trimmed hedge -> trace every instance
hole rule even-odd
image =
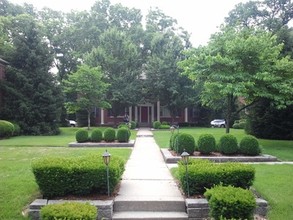
[[[254,156],[258,155],[262,152],[261,151],[258,140],[253,136],[249,135],[243,137],[241,141],[240,140],[239,148],[239,152],[245,155]]]
[[[216,141],[213,135],[211,134],[203,134],[199,136],[198,143],[198,150],[203,154],[209,154],[214,151],[216,150]]]
[[[161,125],[161,122],[159,121],[154,121],[153,124],[153,128],[155,129],[159,129]]]
[[[122,127],[118,129],[117,132],[117,138],[118,142],[128,142],[131,134],[129,129],[124,127]]]
[[[175,144],[177,144],[176,139],[179,133],[176,133],[172,134],[172,135],[170,139],[169,146],[171,150],[175,150],[175,149],[177,145]]]
[[[163,124],[159,126],[159,129],[170,129],[170,125],[165,125]]]
[[[137,123],[134,121],[130,121],[130,129],[135,129],[137,127]]]
[[[214,185],[218,185],[221,183],[225,186],[231,185],[237,187],[245,188],[249,188],[253,183],[255,175],[255,171],[253,166],[247,164],[237,163],[228,163],[218,164],[211,162],[207,160],[196,159],[190,159],[188,167],[188,180],[190,192],[190,195],[202,194],[208,189],[212,188]],[[181,162],[179,162],[179,179],[182,188],[185,193],[187,192],[187,188],[186,175],[185,165]]]
[[[176,138],[174,142],[175,142],[175,145],[174,149],[178,154],[182,154],[184,150],[191,155],[195,150],[195,140],[193,136],[189,134],[185,133],[179,133]],[[178,147],[177,145],[178,143]]]
[[[230,134],[226,134],[222,136],[219,141],[219,151],[224,154],[230,155],[235,154],[238,152],[238,143],[236,137]]]
[[[76,140],[78,143],[82,143],[87,142],[89,138],[88,131],[84,129],[80,129],[78,130],[77,130],[75,135],[76,139]]]
[[[103,133],[101,129],[96,128],[94,129],[93,130],[91,134],[91,141],[94,142],[101,142],[103,138]]]
[[[14,126],[11,122],[4,120],[0,120],[0,138],[6,137],[10,137],[13,136],[14,130],[15,130]]]
[[[209,204],[210,210],[210,214],[215,220],[224,219],[242,219],[253,220],[253,213],[256,206],[256,202],[252,192],[241,188],[236,188],[232,186],[215,186],[214,188],[207,190],[205,194],[204,194],[207,198]]]
[[[40,214],[42,220],[75,220],[79,219],[86,220],[96,220],[98,212],[96,207],[88,203],[72,202],[66,202],[64,203],[54,204],[50,204],[45,206],[41,208]]]
[[[114,128],[107,128],[104,132],[104,140],[107,142],[111,142],[115,141],[115,139],[116,133]]]
[[[32,162],[32,169],[38,186],[44,197],[50,198],[56,196],[62,196],[71,194],[74,195],[85,195],[94,192],[101,194],[107,194],[107,187],[106,166],[101,155],[87,155],[89,156],[71,158],[51,157],[40,158]],[[125,161],[118,157],[112,156],[109,166],[110,189],[112,193],[118,183],[124,171]]]

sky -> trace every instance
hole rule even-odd
[[[177,20],[178,24],[191,34],[190,40],[194,46],[204,45],[208,42],[211,35],[212,34],[218,31],[218,27],[224,22],[224,18],[228,16],[229,11],[234,10],[235,5],[241,2],[244,3],[249,1],[247,0],[110,0],[112,4],[120,3],[124,6],[141,9],[143,15],[146,15],[148,11],[151,7],[157,7],[163,11],[167,15]],[[96,0],[83,0],[79,1],[69,0],[10,0],[10,2],[22,5],[24,2],[32,4],[38,9],[45,7],[48,7],[52,9],[67,12],[74,10],[89,10]]]

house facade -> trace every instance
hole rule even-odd
[[[196,117],[192,108],[186,108],[179,112],[178,115],[172,118],[172,117],[168,108],[164,106],[161,106],[160,101],[155,102],[157,103],[152,103],[140,104],[136,106],[128,107],[130,108],[125,109],[125,114],[127,114],[129,118],[129,121],[136,121],[139,127],[150,127],[154,121],[167,122],[170,124],[191,123],[196,123]],[[96,117],[96,125],[107,125],[111,126],[123,122],[124,116],[125,115],[121,115],[116,118],[111,114],[111,110],[103,109],[96,109],[95,115]]]
[[[3,80],[4,80],[5,76],[6,67],[8,64],[8,62],[0,58],[0,81]],[[0,107],[3,106],[2,99],[3,101],[3,91],[0,90]]]

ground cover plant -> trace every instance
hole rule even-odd
[[[285,161],[293,161],[293,141],[285,140],[270,140],[258,139],[262,152],[262,154],[267,154],[275,156],[280,160]],[[180,128],[179,133],[187,133],[192,135],[195,138],[196,142],[201,134],[208,134],[206,133],[212,134],[215,138],[218,144],[220,137],[225,134],[225,129],[223,128]],[[158,145],[162,148],[169,148],[170,143],[171,131],[165,130],[157,130],[153,131],[154,137]],[[240,129],[230,129],[230,133],[236,137],[238,142],[240,142],[242,138],[246,136],[244,130]],[[175,129],[174,134],[179,132]]]
[[[58,156],[63,157],[84,156],[92,154],[97,154],[101,155],[105,152],[106,148],[79,148],[57,147],[58,146],[67,146],[69,142],[74,141],[75,131],[79,128],[61,128],[61,135],[55,136],[41,136],[15,137],[8,139],[0,140],[0,202],[1,211],[0,214],[0,219],[18,220],[27,219],[27,217],[23,217],[22,213],[26,208],[27,205],[40,196],[39,190],[34,178],[31,167],[31,160],[46,156]],[[111,155],[119,156],[125,160],[129,158],[132,149],[116,149],[112,148],[108,150]]]

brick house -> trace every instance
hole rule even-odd
[[[5,73],[6,67],[8,64],[8,62],[0,58],[0,81],[5,79]],[[1,89],[0,92],[0,109],[2,105],[2,97],[3,95]]]
[[[129,116],[129,121],[136,121],[140,127],[147,127],[151,126],[153,121],[168,122],[171,124],[190,123],[197,123],[197,117],[196,113],[193,108],[186,108],[179,112],[178,115],[172,118],[170,112],[168,108],[160,105],[160,101],[155,103],[151,103],[141,104],[127,108],[124,112]],[[111,110],[103,109],[98,109],[98,107],[95,111],[96,125],[113,125],[123,121],[124,115],[118,116],[115,121],[115,117],[111,114]]]

